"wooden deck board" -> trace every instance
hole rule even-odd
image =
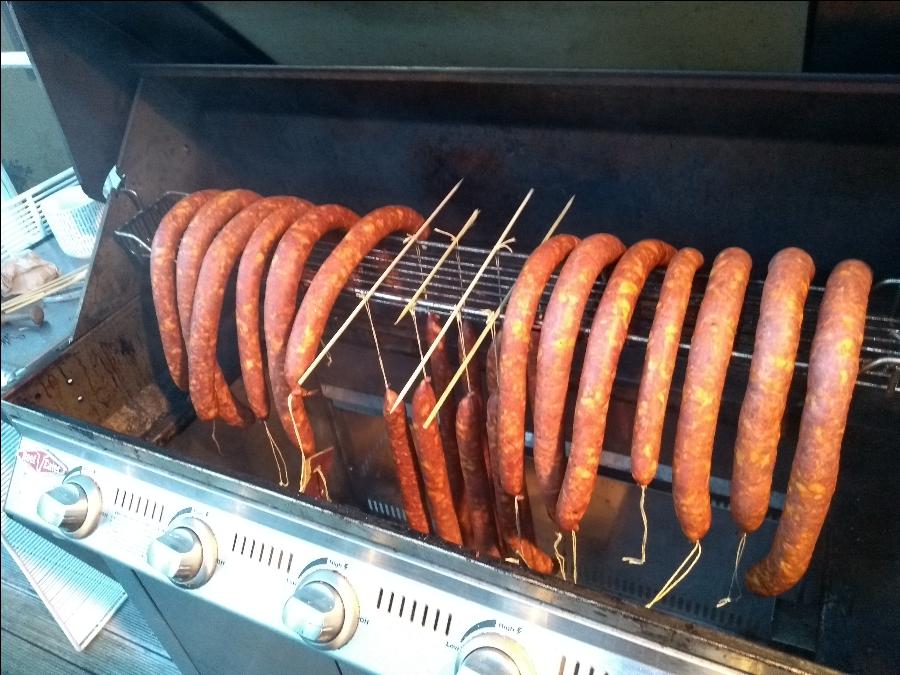
[[[11,675],[19,673],[93,673],[97,674],[142,673],[177,674],[177,669],[133,605],[127,601],[101,632],[83,652],[76,652],[8,553],[4,549],[2,556],[2,671]]]

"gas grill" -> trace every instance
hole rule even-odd
[[[877,668],[896,663],[897,510],[890,481],[900,467],[900,321],[896,240],[900,235],[900,83],[886,79],[780,78],[529,72],[186,67],[145,67],[117,164],[125,186],[111,197],[73,343],[5,396],[2,413],[24,437],[6,508],[10,515],[114,574],[141,609],[183,672],[510,672],[579,675],[625,672],[791,672]],[[369,323],[360,315],[315,373],[307,405],[320,447],[334,447],[329,504],[297,495],[300,461],[283,432],[270,425],[286,464],[281,470],[261,424],[239,429],[197,421],[189,400],[168,378],[150,296],[147,246],[163,214],[186,192],[208,187],[244,187],[266,194],[296,194],[317,203],[340,202],[362,213],[386,203],[404,203],[426,214],[460,177],[464,185],[434,224],[455,232],[473,208],[483,209],[479,224],[428,286],[415,311],[448,315],[526,190],[537,190],[512,234],[517,241],[493,261],[462,311],[476,325],[501,302],[525,260],[571,193],[577,199],[560,232],[617,234],[627,245],[650,236],[700,249],[708,261],[727,245],[746,248],[755,262],[726,383],[713,458],[713,521],[698,568],[652,611],[643,608],[690,549],[676,522],[671,495],[671,454],[684,368],[705,277],[699,274],[683,331],[657,478],[648,491],[649,561],[639,568],[620,561],[640,549],[642,526],[629,460],[633,408],[662,275],[654,271],[641,295],[618,368],[598,483],[578,538],[577,581],[538,576],[511,562],[480,559],[407,529],[381,417],[383,387]],[[806,248],[816,263],[766,522],[747,542],[742,571],[767,553],[781,512],[805,390],[805,370],[826,274],[844,257],[868,261],[876,275],[837,492],[811,568],[798,586],[777,599],[744,596],[717,610],[732,576],[737,535],[729,511],[731,465],[738,413],[746,384],[765,267],[774,253],[788,244]],[[411,322],[392,321],[448,246],[437,232],[399,264],[370,302],[374,324],[391,385],[402,386],[420,358]],[[389,237],[359,266],[332,313],[326,340],[403,246],[399,237]],[[233,313],[227,294],[218,355],[233,390],[242,396]],[[306,605],[331,607],[304,638],[291,630]],[[552,551],[554,528],[535,500],[537,542]],[[328,238],[317,245],[304,273],[305,285],[336,243]],[[599,279],[588,303],[581,332],[587,332],[605,283]],[[192,582],[171,583],[174,563],[200,569]],[[47,523],[83,517],[86,524],[63,536]],[[529,458],[527,479],[538,494]],[[572,371],[580,372],[581,344]]]

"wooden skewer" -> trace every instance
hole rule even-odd
[[[399,324],[403,317],[412,310],[430,282],[459,243],[462,238],[474,224],[480,212],[481,211],[475,210],[456,236],[451,236],[451,242],[432,269],[428,274],[400,313],[395,321],[395,325]]]
[[[467,354],[442,393],[424,424],[426,428],[430,426],[445,401],[452,393],[457,382],[467,370],[468,365],[484,341],[491,332],[494,325],[511,297],[512,285],[497,307],[486,314],[486,325],[477,338],[474,344]],[[572,196],[544,237],[541,243],[546,242],[554,233],[569,210],[574,200],[574,196]]]
[[[366,304],[404,256],[417,241],[460,187],[463,181],[461,179],[450,191],[415,233],[409,239],[394,259],[387,267],[369,290],[363,295],[361,300],[326,345],[322,349],[310,365],[298,380],[297,386],[301,387],[313,371],[327,354],[355,318],[362,310]]]
[[[419,363],[399,394],[390,412],[394,411],[402,401],[413,385],[417,377],[440,344],[453,322],[457,314],[466,301],[493,258],[503,247],[508,245],[507,236],[524,209],[533,194],[534,190],[531,188],[501,234],[497,242],[490,251],[473,278],[454,307],[444,325]]]
[[[56,278],[42,285],[11,298],[0,305],[0,311],[5,313],[18,310],[28,306],[83,280],[87,271],[87,265],[74,271]]]

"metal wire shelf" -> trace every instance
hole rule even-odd
[[[867,316],[857,387],[885,390],[890,396],[900,391],[900,317],[871,314]],[[448,315],[488,254],[485,249],[460,245],[435,275],[417,304],[416,311]],[[430,239],[415,247],[397,265],[373,298],[378,304],[403,308],[448,246],[434,233]],[[477,284],[462,311],[464,317],[477,321],[496,308],[511,287],[528,257],[526,253],[505,250],[500,252]],[[167,192],[151,205],[142,209],[114,233],[125,250],[143,264],[149,264],[150,243],[161,218],[184,193]],[[402,237],[392,235],[362,261],[344,290],[345,294],[355,296],[369,289],[402,247]],[[737,337],[732,352],[733,361],[750,364],[764,280],[752,279],[747,290]],[[658,269],[651,274],[641,294],[630,325],[627,340],[632,343],[646,344],[654,315],[664,273]],[[808,358],[824,287],[812,285],[806,304],[796,367],[802,371],[808,369]],[[697,273],[681,337],[680,352],[684,355],[689,352],[692,332],[708,274]],[[581,325],[582,333],[588,333],[605,286],[605,278],[601,276],[588,299]],[[323,240],[313,249],[304,274],[307,283],[334,247],[336,242]],[[872,295],[889,292],[900,293],[900,280],[886,279],[874,286]],[[541,299],[535,328],[539,328],[556,278],[554,273]]]

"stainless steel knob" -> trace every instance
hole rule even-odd
[[[521,675],[521,672],[513,658],[499,649],[492,647],[479,647],[467,654],[462,660],[457,670],[458,675]]]
[[[162,536],[154,540],[148,549],[147,558],[150,565],[159,572],[176,582],[187,582],[194,578],[200,571],[203,559],[202,545],[196,534],[186,527],[179,527],[167,532]]]
[[[39,518],[68,536],[75,538],[81,538],[90,534],[97,525],[102,508],[99,489],[93,480],[83,475],[76,475],[68,478],[60,485],[43,494],[39,499],[36,510]]]
[[[189,514],[178,515],[170,524],[169,528],[163,535],[152,541],[147,551],[147,563],[155,570],[177,585],[187,588],[195,588],[207,582],[215,571],[218,555],[216,538],[207,524]]]
[[[348,642],[355,632],[359,619],[359,608],[356,595],[346,578],[333,570],[318,568],[303,575],[299,581],[296,591],[286,602],[282,611],[282,620],[286,627],[308,644],[317,648],[330,650],[339,648]]]
[[[474,634],[463,643],[457,658],[455,672],[459,675],[535,675],[535,669],[523,646],[506,635],[496,632],[485,630]]]
[[[38,501],[37,512],[40,518],[50,525],[69,532],[73,532],[82,526],[87,516],[88,506],[86,493],[78,486],[72,483],[65,483],[43,494]]]
[[[345,616],[343,602],[336,589],[322,581],[313,581],[300,587],[284,606],[283,620],[286,625],[306,641],[324,644],[333,640],[344,626]]]

